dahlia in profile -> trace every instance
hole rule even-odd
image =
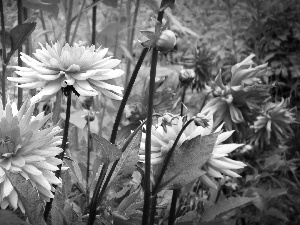
[[[70,86],[77,95],[86,96],[96,96],[100,92],[113,99],[120,100],[123,98],[121,97],[123,88],[121,87],[104,82],[104,81],[119,77],[125,73],[120,69],[114,69],[120,62],[120,60],[109,57],[104,58],[108,50],[107,48],[101,49],[102,48],[95,49],[95,46],[88,47],[80,46],[71,46],[66,43],[63,47],[57,42],[51,46],[46,43],[46,48],[39,42],[41,49],[37,49],[34,55],[36,59],[32,58],[24,53],[21,53],[21,59],[29,67],[22,67],[16,66],[17,71],[15,72],[22,77],[9,77],[8,80],[18,83],[18,87],[31,89],[38,88],[43,88],[40,92],[31,99],[32,104],[33,103],[37,102],[48,96],[53,95],[61,89]]]
[[[59,146],[61,143],[61,136],[55,136],[62,131],[58,126],[52,126],[44,128],[45,123],[51,118],[51,114],[44,116],[44,112],[34,117],[32,114],[34,110],[34,105],[29,106],[28,101],[24,103],[19,111],[15,103],[9,103],[9,100],[4,111],[0,101],[0,116],[1,120],[0,125],[0,205],[3,210],[9,206],[14,209],[19,207],[23,212],[25,211],[16,191],[9,180],[4,171],[6,170],[14,173],[18,173],[31,183],[38,191],[40,198],[46,201],[53,197],[51,184],[59,185],[62,182],[55,176],[53,171],[59,170],[57,166],[62,163],[60,159],[54,157],[63,151]]]
[[[233,177],[240,177],[237,173],[231,170],[243,168],[246,165],[242,162],[229,159],[228,154],[244,144],[221,144],[231,136],[234,131],[227,131],[219,134],[213,150],[212,155],[202,169],[206,171],[207,175],[205,173],[205,179],[209,179],[208,175],[215,178],[222,178],[224,174]],[[184,124],[184,117],[178,116],[172,116],[171,120],[169,113],[166,118],[161,120],[166,122],[162,122],[155,126],[152,126],[151,147],[151,164],[155,165],[163,163],[167,153],[172,147],[176,138]],[[181,146],[184,142],[192,139],[200,135],[205,136],[212,133],[213,125],[213,121],[212,116],[205,118],[209,121],[207,127],[198,126],[193,122],[188,125],[181,136],[178,142],[178,146]],[[139,159],[143,163],[145,159],[145,142],[146,134],[142,132],[142,137],[140,145]],[[223,125],[219,126],[215,132],[221,131]]]

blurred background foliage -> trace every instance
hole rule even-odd
[[[231,67],[254,52],[256,66],[268,62],[268,77],[261,82],[273,84],[270,94],[270,102],[261,116],[267,116],[274,111],[283,98],[287,99],[282,110],[290,111],[284,107],[294,108],[293,112],[299,122],[300,96],[300,0],[177,0],[173,10],[167,9],[165,19],[170,21],[170,29],[176,33],[177,43],[175,49],[166,56],[160,53],[157,71],[157,88],[154,104],[154,111],[161,113],[171,110],[179,114],[182,91],[178,84],[178,78],[181,68],[195,69],[196,78],[191,88],[187,89],[185,102],[189,115],[196,115],[202,108],[207,100],[207,89],[221,69],[224,84],[230,83]],[[208,195],[220,198],[235,196],[256,197],[254,204],[235,210],[223,216],[228,221],[217,224],[300,224],[300,204],[299,159],[300,133],[298,124],[292,124],[291,129],[287,128],[289,134],[294,133],[292,138],[280,135],[279,139],[273,134],[258,134],[248,131],[248,145],[231,156],[247,163],[248,167],[241,175],[246,179],[236,180],[223,180],[220,184],[220,192],[216,193],[193,187],[186,188],[183,192],[177,214],[184,222],[196,210],[203,210],[203,205],[208,204]],[[24,22],[37,22],[37,27],[26,44],[26,50],[29,55],[38,47],[38,42],[59,42],[64,43],[67,39],[70,44],[83,45],[90,45],[92,34],[92,6],[97,3],[97,17],[95,46],[109,47],[109,54],[122,60],[122,68],[125,72],[124,77],[117,82],[125,87],[142,49],[137,40],[143,38],[138,30],[154,30],[154,25],[151,18],[157,15],[159,0],[104,0],[100,1],[82,0],[39,0],[23,0]],[[150,55],[148,55],[141,69],[124,116],[123,125],[130,125],[128,129],[121,130],[120,135],[135,127],[135,123],[145,118],[147,110],[147,94],[150,60]],[[87,114],[82,104],[82,99],[75,99],[72,105],[70,151],[75,162],[86,162],[86,138],[87,126],[84,118]],[[110,135],[119,103],[100,95],[94,98],[92,109],[96,119],[91,124],[91,130],[108,139]],[[5,24],[7,33],[17,24],[17,2],[12,0],[6,0],[4,6]],[[84,163],[75,164],[75,175],[80,182],[79,192],[85,188],[83,175],[86,169]],[[52,109],[55,102],[44,102],[39,105],[37,110]],[[16,97],[16,88],[8,82],[8,95]],[[9,66],[17,65],[17,55],[10,62]],[[275,124],[281,120],[281,110],[276,116]],[[8,76],[13,76],[13,70],[8,66]],[[92,164],[95,173],[97,173],[96,159]],[[10,40],[7,34],[6,45],[10,49]],[[78,196],[76,205],[82,205],[82,200]],[[60,122],[66,116],[61,113]],[[25,91],[25,97],[32,93]],[[166,203],[162,208],[168,210]],[[170,198],[170,194],[166,193],[166,198]],[[165,222],[165,217],[159,220]],[[65,102],[61,108],[65,109]],[[234,217],[238,220],[229,220]],[[119,197],[120,202],[124,196]]]

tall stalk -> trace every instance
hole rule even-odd
[[[2,34],[1,32],[2,46],[2,62],[3,60],[2,67],[2,80],[1,78],[2,84],[2,102],[4,108],[6,104],[6,62],[7,64],[6,59],[7,55],[6,54],[6,39],[4,18],[3,1],[4,0],[1,0],[0,3],[1,24],[1,26]]]
[[[92,143],[93,140],[91,135],[90,126],[90,118],[91,120],[90,110],[89,110],[87,119],[88,133],[87,137],[88,142],[87,151],[87,163],[86,180],[86,203],[89,204],[89,197],[90,193],[89,188],[89,181],[90,165],[90,152],[91,154],[93,144]]]
[[[73,45],[73,43],[75,39],[79,24],[83,10],[84,7],[86,3],[86,0],[83,0],[79,13],[76,23],[73,33],[70,43],[70,45]]]
[[[92,35],[91,44],[94,45],[95,45],[96,41],[96,21],[97,11],[97,7],[96,4],[93,8],[92,13]],[[98,0],[93,0],[93,3],[96,3],[97,1]]]
[[[144,186],[144,202],[143,213],[142,224],[144,225],[148,225],[149,223],[151,199],[151,183],[150,179],[151,173],[151,138],[153,106],[153,98],[155,90],[155,84],[156,70],[158,58],[158,50],[155,48],[153,48],[152,53],[150,73],[149,89],[148,110],[147,117],[146,130],[145,153],[145,163]],[[164,11],[160,11],[158,14],[157,21],[162,22]]]
[[[67,90],[67,101],[66,116],[64,129],[63,134],[63,138],[61,147],[63,150],[63,152],[59,154],[58,158],[62,160],[63,160],[64,155],[66,150],[67,144],[69,127],[70,115],[71,104],[72,90],[73,89],[69,88]],[[44,218],[46,222],[51,209],[51,208],[53,200],[51,198],[49,202],[47,202],[44,213]],[[55,176],[60,179],[61,173],[62,164],[61,164],[57,166],[58,168],[59,169],[55,172]],[[54,188],[56,189],[57,186],[55,184]]]
[[[136,0],[135,12],[134,13],[132,25],[131,34],[127,37],[129,38],[130,36],[130,41],[128,43],[128,49],[131,55],[132,55],[133,42],[135,33],[137,18],[140,4],[140,0]],[[128,61],[126,69],[126,72],[125,85],[127,85],[129,78],[130,71],[131,67],[131,63],[132,62]]]
[[[18,0],[17,2],[18,14],[18,25],[21,25],[23,21],[23,11],[22,0]],[[17,105],[18,109],[20,109],[22,105],[23,95],[23,89],[18,87],[18,100]],[[22,46],[21,44],[18,48],[18,66],[22,67],[22,61],[20,57],[21,55],[22,50]]]
[[[44,11],[40,10],[40,18],[43,30],[44,30],[45,32],[46,28],[44,17],[43,12]],[[47,33],[43,34],[45,35],[45,40],[48,44],[49,42],[49,38]]]
[[[69,0],[69,4],[67,7],[67,19],[66,26],[65,37],[66,43],[69,43],[70,36],[70,32],[72,23],[71,20],[72,16],[73,0]],[[68,3],[68,2],[66,3],[67,5]]]

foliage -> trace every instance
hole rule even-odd
[[[296,0],[285,1],[275,0],[151,0],[147,1],[135,0],[65,0],[19,0],[3,1],[1,36],[1,81],[3,101],[18,99],[18,105],[27,98],[31,99],[30,115],[22,116],[13,114],[14,107],[9,107],[5,110],[0,109],[1,122],[0,137],[0,209],[1,224],[50,224],[54,225],[89,224],[175,224],[179,225],[238,224],[298,224],[300,220],[299,167],[300,163],[299,146],[299,92],[300,2]],[[50,136],[59,133],[58,129],[51,131],[54,126],[60,126],[64,132],[52,140],[51,146],[62,145],[63,153],[57,156],[64,161],[61,167],[56,159],[48,159],[47,154],[62,150],[57,148],[47,151],[44,156],[29,156],[25,171],[14,169],[22,162],[17,153],[25,151],[19,143],[26,143],[37,147],[34,151],[39,154],[43,149],[38,147]],[[46,199],[43,192],[43,181],[30,179],[38,174],[41,169],[48,182]],[[24,89],[31,86],[32,90],[16,90],[12,83],[6,81],[6,77]],[[146,118],[153,119],[150,131],[144,125]],[[34,160],[43,167],[35,170],[29,165]],[[76,94],[61,97],[61,88],[68,94],[70,89]],[[20,131],[15,127],[17,118],[22,121]],[[150,163],[146,159],[146,150],[150,147]],[[145,222],[145,211],[150,211],[150,220]],[[55,171],[57,178],[49,174],[44,170]],[[132,80],[131,72],[137,74],[137,78]],[[18,195],[19,201],[15,201],[14,195]],[[146,54],[138,59],[142,51]],[[123,116],[115,119],[117,113]],[[127,87],[129,95],[125,97]],[[16,140],[9,137],[21,137]]]

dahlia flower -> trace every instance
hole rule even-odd
[[[231,170],[243,168],[245,164],[239,161],[232,160],[227,157],[229,153],[243,145],[244,144],[220,144],[224,141],[230,137],[234,131],[222,132],[224,133],[219,134],[217,139],[211,156],[202,169],[206,171],[208,175],[217,178],[222,178],[224,174],[233,177],[238,177],[240,176],[236,173]],[[163,163],[165,157],[168,152],[171,148],[177,136],[182,128],[184,124],[184,117],[178,116],[173,116],[173,119],[170,120],[170,116],[168,113],[166,118],[167,122],[152,126],[151,145],[151,164],[155,165]],[[190,140],[200,135],[204,136],[208,135],[212,133],[213,125],[213,121],[212,117],[207,117],[208,121],[208,126],[206,127],[198,126],[193,122],[189,124],[182,134],[179,140],[177,145],[180,146],[186,141]],[[139,156],[139,160],[144,163],[145,157],[145,144],[146,134],[142,132],[142,137],[140,145]],[[222,125],[217,128],[216,132],[221,131]],[[165,120],[163,119],[158,121]]]
[[[39,42],[41,49],[37,49],[34,55],[36,59],[34,59],[24,53],[21,53],[21,59],[29,67],[22,67],[16,66],[17,71],[15,72],[22,77],[9,77],[8,80],[18,83],[17,87],[30,89],[39,88],[43,89],[31,99],[32,104],[41,100],[43,96],[51,96],[63,88],[70,86],[74,87],[76,95],[87,96],[96,96],[100,92],[113,99],[120,100],[123,98],[121,97],[123,88],[115,85],[109,84],[103,81],[112,79],[121,76],[124,72],[120,69],[112,69],[120,63],[120,60],[109,57],[104,58],[108,50],[107,48],[103,49],[99,48],[95,50],[95,46],[88,47],[80,46],[70,46],[66,43],[63,47],[57,42],[51,46],[46,43],[46,48]]]
[[[260,65],[252,68],[253,63],[252,58],[256,55],[252,54],[241,62],[233,66],[231,70],[232,76],[231,81],[228,85],[224,85],[222,81],[222,76],[221,71],[217,76],[214,83],[214,93],[215,97],[208,102],[204,107],[201,112],[206,115],[213,115],[214,119],[214,126],[215,128],[225,121],[225,126],[226,130],[238,130],[243,133],[244,129],[241,129],[241,125],[249,123],[252,124],[260,111],[260,106],[267,97],[269,97],[269,91],[272,85],[262,84],[260,78],[267,75],[267,64]]]
[[[279,103],[268,102],[262,107],[263,111],[262,115],[258,116],[252,127],[255,131],[252,141],[256,145],[260,144],[261,147],[266,144],[269,145],[271,144],[277,146],[283,141],[287,138],[292,136],[294,132],[290,127],[292,123],[296,123],[294,109],[287,108],[287,101],[283,100]]]
[[[51,117],[51,114],[44,116],[44,111],[35,117],[32,114],[34,110],[34,105],[29,106],[27,100],[18,111],[15,103],[7,103],[4,111],[0,101],[0,116],[1,120],[0,125],[0,203],[2,210],[9,206],[15,209],[19,207],[23,212],[25,211],[16,191],[9,180],[4,171],[5,170],[15,173],[18,173],[31,183],[38,191],[40,198],[46,201],[53,197],[51,184],[59,185],[62,182],[54,175],[53,171],[59,170],[57,166],[62,163],[60,159],[54,157],[64,150],[56,146],[61,145],[61,136],[55,136],[62,131],[59,127],[51,126],[47,128],[43,128],[48,119]]]

